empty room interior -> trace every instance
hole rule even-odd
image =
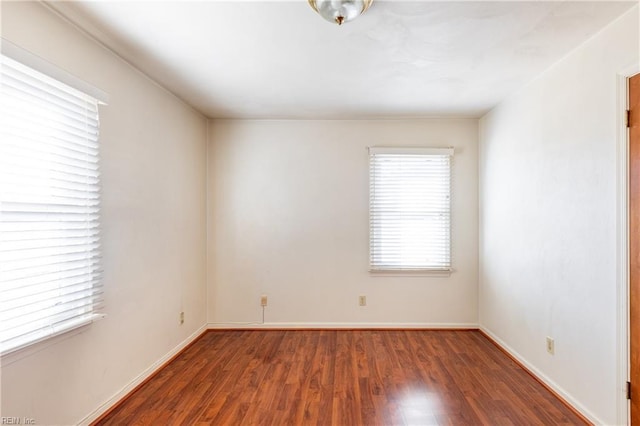
[[[640,262],[640,150],[640,79],[640,8],[637,1],[392,1],[388,0],[196,1],[82,1],[1,1],[2,69],[0,170],[0,423],[49,425],[208,424],[436,425],[640,424],[640,295],[634,292]]]

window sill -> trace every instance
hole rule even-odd
[[[0,361],[3,366],[8,365],[27,357],[78,334],[87,330],[88,326],[97,321],[106,317],[106,314],[95,314],[91,317],[70,327],[56,333],[8,350],[0,354]]]
[[[375,277],[406,277],[410,276],[421,277],[449,277],[454,271],[451,269],[381,269],[369,269],[370,274]]]

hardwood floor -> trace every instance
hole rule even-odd
[[[335,425],[564,425],[585,423],[527,373],[477,331],[315,330],[279,331],[274,330],[241,331],[211,331],[202,337],[97,424],[104,425],[152,424],[157,425],[281,425],[304,424]]]

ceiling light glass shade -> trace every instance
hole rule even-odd
[[[373,0],[308,0],[312,8],[321,16],[328,21],[340,25],[345,22],[351,21],[360,15],[369,8]]]

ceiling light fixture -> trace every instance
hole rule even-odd
[[[340,25],[345,22],[351,21],[366,11],[374,0],[308,0],[309,3],[314,10],[321,16],[328,21]]]

